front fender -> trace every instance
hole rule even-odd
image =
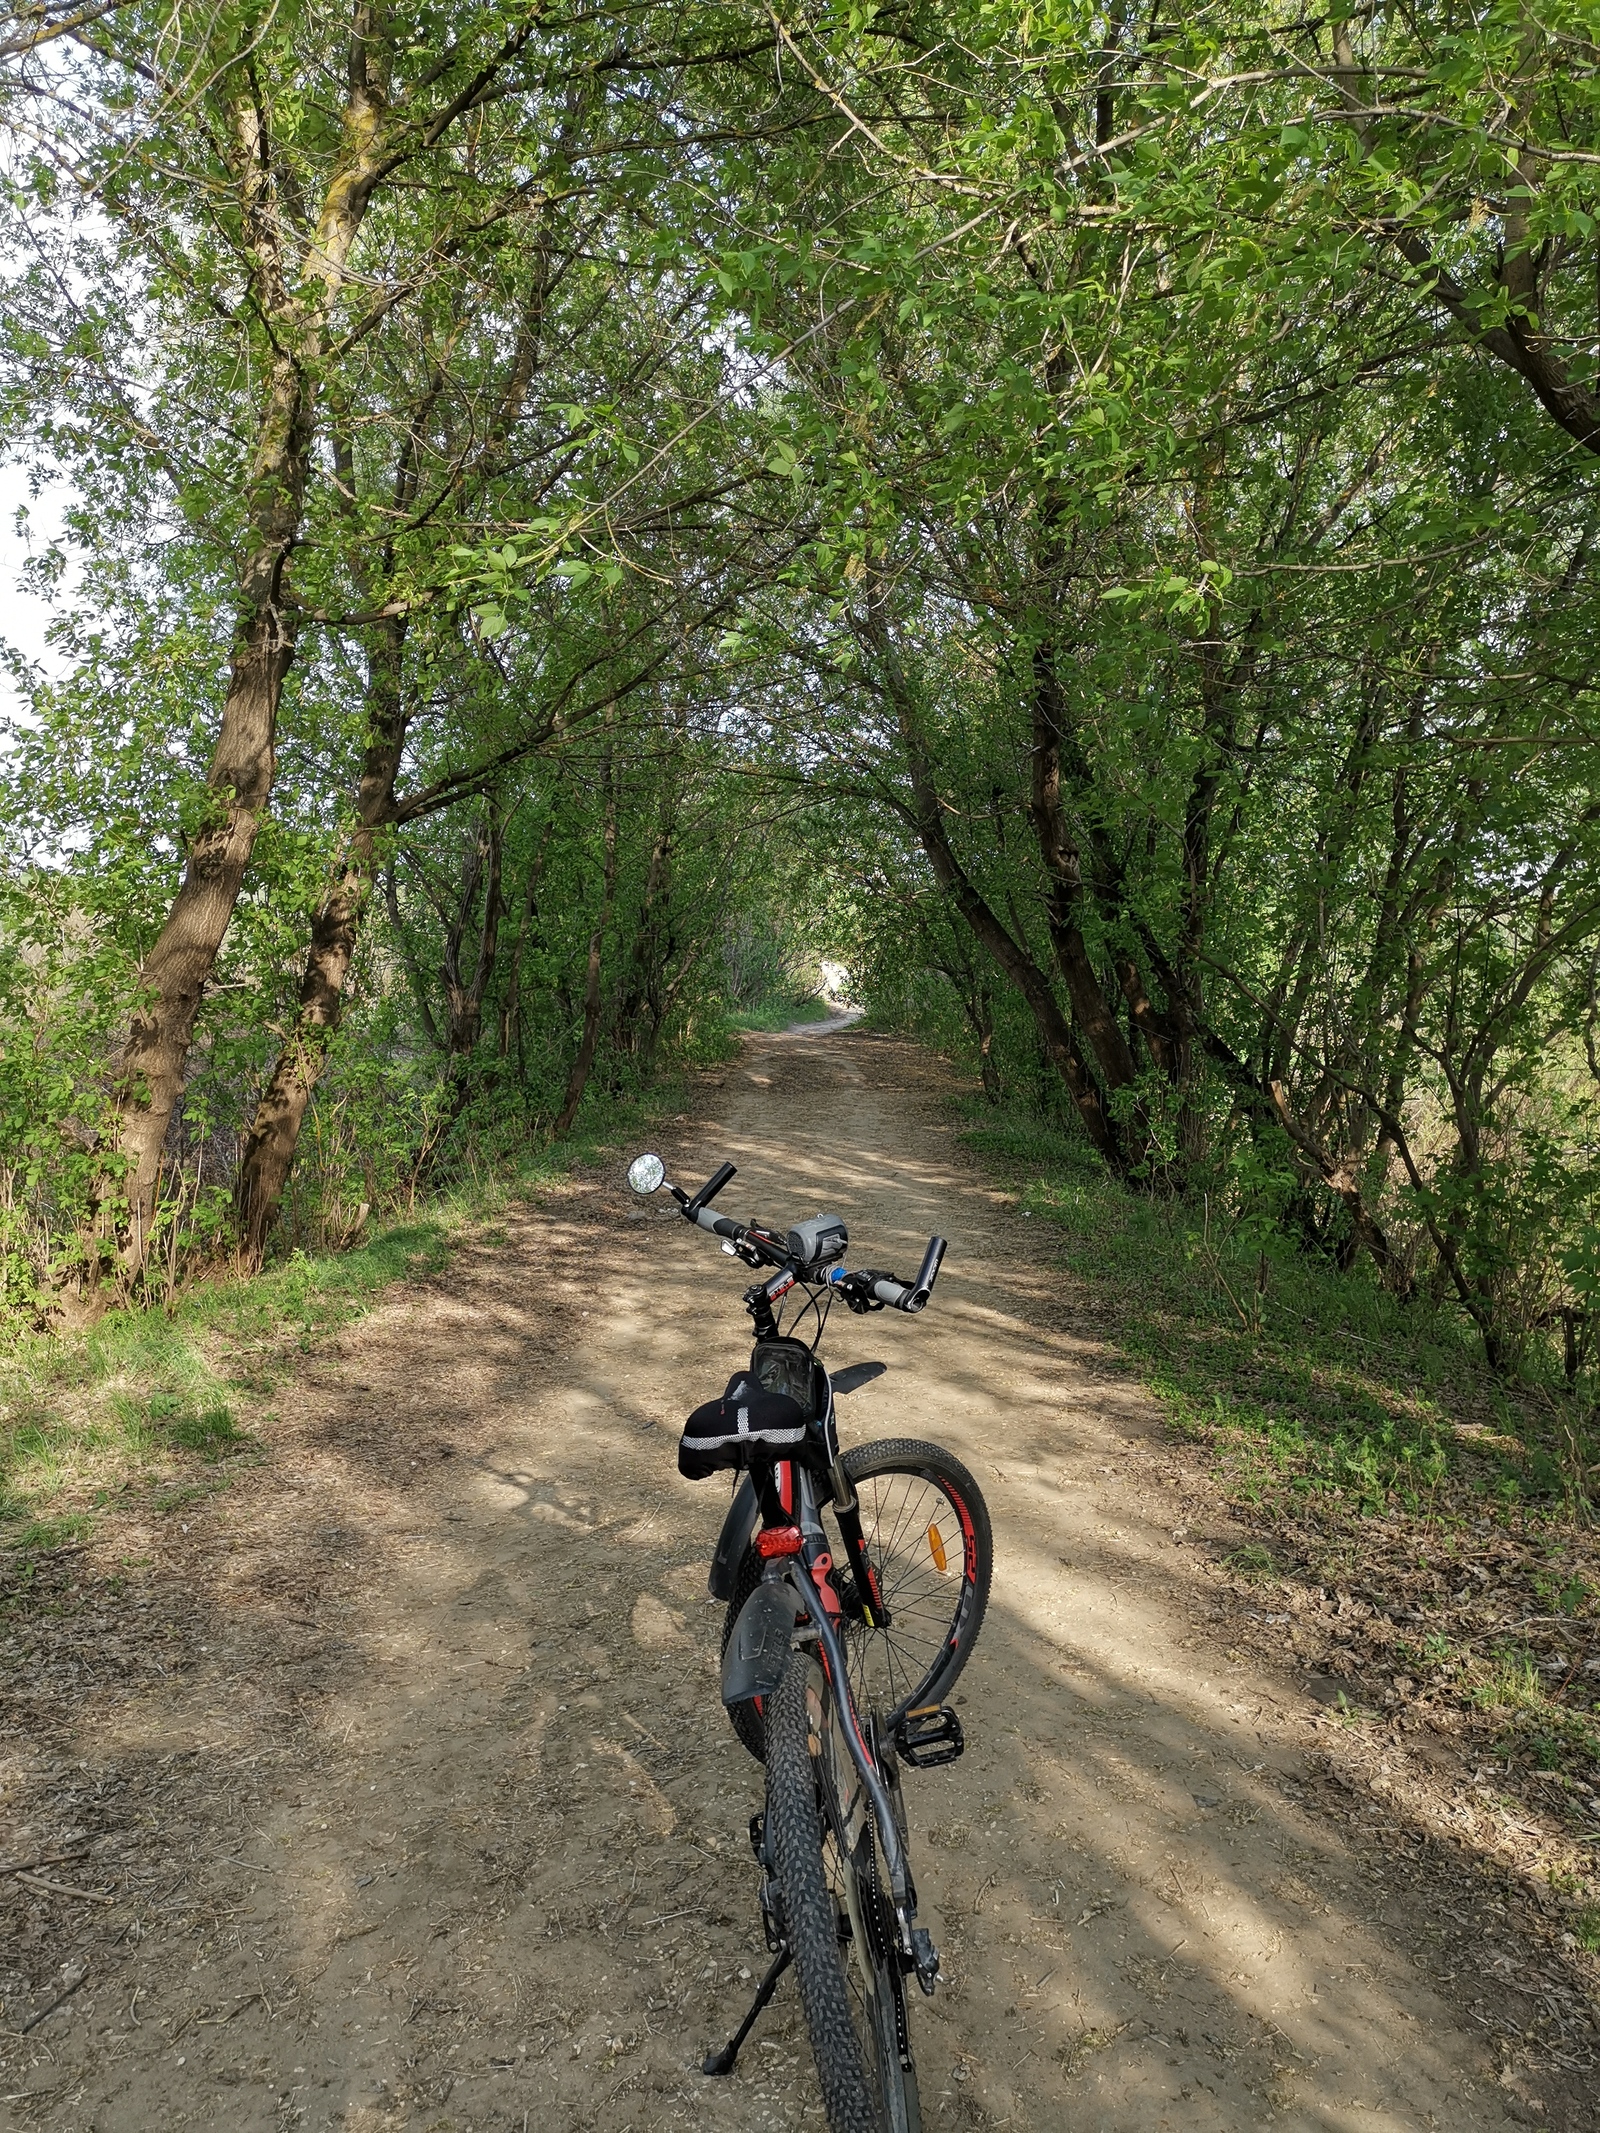
[[[741,1479],[731,1501],[716,1548],[708,1580],[709,1596],[726,1602],[732,1598],[737,1570],[752,1541],[760,1519],[759,1507],[753,1482],[746,1473]]]
[[[776,1693],[789,1658],[797,1615],[796,1597],[786,1578],[757,1585],[741,1610],[722,1657],[721,1700],[729,1706]]]

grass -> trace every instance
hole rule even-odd
[[[0,1360],[0,1553],[28,1556],[83,1540],[106,1510],[132,1493],[161,1507],[191,1499],[196,1487],[224,1486],[232,1468],[261,1458],[264,1446],[247,1421],[265,1424],[270,1393],[318,1341],[368,1312],[396,1282],[442,1270],[469,1232],[480,1241],[505,1241],[494,1220],[510,1199],[609,1153],[626,1137],[640,1135],[678,1096],[670,1083],[646,1101],[595,1100],[563,1142],[525,1150],[512,1167],[471,1177],[411,1215],[374,1228],[351,1250],[314,1256],[297,1251],[248,1280],[221,1273],[189,1284],[170,1310],[112,1310],[86,1333],[22,1336]]]
[[[736,1032],[777,1032],[796,1024],[827,1020],[839,1011],[836,1004],[822,997],[794,995],[765,1001],[747,1009],[730,1012],[726,1018],[729,1028]]]
[[[1596,1452],[1579,1404],[1547,1386],[1506,1387],[1489,1377],[1470,1329],[1449,1309],[1396,1302],[1359,1269],[1344,1276],[1272,1237],[1242,1236],[1210,1210],[1124,1192],[1077,1140],[1032,1116],[971,1104],[964,1139],[1015,1187],[1021,1213],[1037,1226],[1042,1254],[1064,1262],[1086,1285],[1086,1312],[1161,1403],[1170,1430],[1202,1450],[1248,1535],[1223,1565],[1242,1586],[1299,1585],[1311,1621],[1348,1593],[1363,1604],[1356,1651],[1362,1671],[1480,1756],[1570,1780],[1600,1777],[1600,1684],[1585,1668],[1586,1634],[1600,1621],[1600,1563],[1594,1506],[1583,1493]]]
[[[1158,1396],[1174,1428],[1214,1445],[1236,1498],[1264,1505],[1317,1494],[1374,1516],[1387,1510],[1426,1511],[1448,1479],[1470,1483],[1491,1510],[1571,1498],[1559,1434],[1539,1397],[1506,1389],[1487,1378],[1471,1332],[1456,1313],[1419,1302],[1402,1305],[1367,1278],[1316,1264],[1278,1238],[1241,1237],[1203,1209],[1128,1193],[1112,1183],[1082,1144],[1035,1118],[974,1106],[965,1139],[1017,1179],[1023,1213],[1049,1226],[1070,1264],[1114,1310],[1116,1342]]]
[[[221,1275],[189,1285],[171,1312],[116,1310],[85,1333],[29,1337],[16,1344],[0,1369],[0,1545],[25,1552],[82,1536],[105,1507],[138,1482],[158,1484],[260,1448],[238,1419],[241,1405],[258,1403],[278,1382],[291,1359],[328,1331],[360,1315],[396,1280],[446,1264],[452,1237],[470,1215],[461,1200],[377,1231],[354,1251],[313,1258],[299,1252],[248,1281]]]
[[[1545,1704],[1542,1685],[1534,1662],[1527,1653],[1501,1652],[1493,1655],[1486,1673],[1473,1687],[1472,1700],[1481,1709],[1522,1713],[1543,1711]]]

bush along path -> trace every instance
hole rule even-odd
[[[745,1824],[760,1788],[716,1701],[718,1613],[702,1596],[724,1490],[678,1480],[673,1450],[682,1415],[741,1358],[740,1273],[667,1212],[631,1202],[612,1157],[544,1188],[309,1348],[229,1489],[164,1510],[143,1498],[6,1596],[0,1766],[0,2094],[21,2123],[46,2129],[180,2127],[728,2129],[820,2127],[821,2103],[787,1986],[729,2083],[699,2075],[763,1956]],[[935,1307],[919,1321],[835,1324],[831,1357],[890,1366],[848,1404],[847,1438],[926,1430],[975,1468],[994,1512],[998,1568],[982,1645],[960,1688],[967,1756],[907,1785],[947,1985],[916,2014],[928,2118],[955,2127],[1413,2128],[1592,2125],[1595,1974],[1559,1892],[1494,1847],[1510,1814],[1552,1846],[1567,1830],[1567,1784],[1507,1807],[1474,1758],[1384,1703],[1375,1653],[1410,1630],[1351,1574],[1318,1588],[1228,1496],[1212,1446],[1185,1440],[1110,1341],[1117,1299],[1060,1264],[1063,1241],[962,1141],[945,1071],[911,1046],[853,1031],[751,1037],[741,1060],[698,1084],[662,1146],[675,1174],[739,1164],[728,1210],[772,1219],[837,1206],[865,1255],[895,1265],[937,1226],[952,1242]]]
[[[1533,1386],[1517,1392],[1489,1380],[1457,1315],[1395,1302],[1280,1251],[1271,1258],[1211,1238],[1201,1220],[1109,1190],[1070,1143],[1037,1122],[983,1110],[964,1136],[1015,1185],[1024,1214],[1048,1224],[1054,1252],[1077,1279],[1080,1302],[1158,1393],[1169,1428],[1205,1456],[1219,1497],[1249,1537],[1219,1565],[1269,1649],[1290,1642],[1310,1694],[1326,1706],[1347,1747],[1364,1740],[1380,1779],[1399,1744],[1427,1763],[1472,1774],[1447,1823],[1527,1877],[1570,1952],[1600,1953],[1600,1532],[1594,1518],[1595,1418],[1585,1398]]]

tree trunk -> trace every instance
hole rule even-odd
[[[646,1074],[653,1072],[661,1038],[685,984],[697,966],[708,942],[703,937],[686,951],[672,979],[663,985],[648,1007],[649,1018],[643,1060]]]
[[[880,664],[906,756],[914,804],[906,813],[938,877],[976,938],[1016,986],[1030,1010],[1045,1054],[1068,1090],[1090,1140],[1114,1174],[1123,1178],[1127,1170],[1119,1129],[1080,1050],[1073,1029],[1057,1003],[1049,981],[1020,938],[1014,937],[967,875],[946,836],[931,770],[917,725],[910,689],[876,603],[870,601],[859,632]]]
[[[603,922],[591,934],[588,951],[582,1032],[579,1046],[569,1077],[562,1109],[555,1122],[554,1131],[558,1138],[567,1132],[574,1119],[586,1087],[597,1046],[601,1004],[601,957],[604,929]]]
[[[403,658],[409,618],[399,614],[381,620],[368,650],[367,744],[357,791],[355,833],[313,924],[295,1026],[276,1063],[249,1130],[236,1187],[236,1219],[245,1264],[259,1266],[296,1153],[304,1119],[342,1014],[343,991],[375,880],[376,832],[390,819],[409,718],[403,703]],[[504,392],[475,471],[480,479],[493,474],[503,460],[507,441],[522,413],[534,374],[552,277],[551,245],[543,240],[538,250]],[[413,508],[417,497],[423,432],[449,377],[443,364],[435,364],[412,410],[392,477],[391,508],[397,523]],[[380,606],[392,593],[395,551],[392,541],[383,546],[372,570],[355,572],[369,606]],[[513,957],[509,1020],[519,1039],[518,1002],[523,943],[545,847],[540,845]],[[331,442],[348,512],[356,519],[357,474],[349,438],[336,432]],[[507,1050],[508,1020],[502,1017],[501,1052]],[[418,989],[425,1020],[428,1003]]]
[[[1354,1164],[1325,1150],[1295,1111],[1283,1083],[1257,1076],[1214,1029],[1203,1022],[1198,1030],[1207,1052],[1256,1117],[1276,1121],[1292,1144],[1303,1176],[1316,1178],[1338,1196],[1363,1247],[1370,1253],[1383,1281],[1404,1300],[1415,1290],[1411,1274],[1366,1204]]]
[[[1072,1028],[1058,1006],[1045,975],[1025,949],[1012,936],[961,869],[935,815],[928,816],[917,827],[938,879],[950,890],[961,913],[975,935],[1017,987],[1030,1011],[1049,1061],[1066,1086],[1091,1141],[1116,1176],[1125,1176],[1126,1166],[1118,1127],[1105,1106],[1099,1089],[1079,1049]]]
[[[447,930],[442,973],[449,1010],[447,1075],[453,1086],[451,1117],[459,1116],[471,1093],[471,1062],[481,1033],[483,1004],[496,964],[500,922],[503,912],[502,877],[503,839],[506,818],[492,794],[486,802],[485,818],[474,854],[464,878],[456,923]],[[483,912],[470,978],[463,970],[462,948],[480,877],[486,875]]]
[[[1283,1084],[1275,1080],[1267,1085],[1273,1107],[1286,1135],[1306,1163],[1343,1204],[1355,1235],[1372,1257],[1386,1286],[1403,1299],[1412,1295],[1413,1279],[1402,1258],[1395,1252],[1381,1226],[1366,1205],[1354,1161],[1330,1154],[1295,1116]]]
[[[1003,1090],[998,1065],[992,1053],[995,1035],[992,991],[988,981],[970,973],[964,1000],[969,1021],[978,1044],[980,1079],[986,1100],[993,1106],[1002,1102]]]
[[[615,889],[617,836],[617,791],[613,746],[608,743],[605,761],[607,798],[604,832],[604,868],[601,912],[588,947],[582,1034],[568,1082],[563,1106],[553,1128],[558,1138],[570,1129],[585,1091],[597,1047],[601,1012],[601,953]]]
[[[127,1231],[121,1258],[128,1274],[138,1274],[146,1257],[166,1132],[183,1089],[185,1064],[198,1006],[229,924],[271,788],[278,695],[293,651],[293,624],[277,606],[277,567],[271,569],[272,589],[242,621],[221,730],[208,775],[217,810],[190,844],[184,877],[162,930],[141,969],[145,1002],[134,1014],[120,1064],[120,1151],[126,1163]]]
[[[248,1268],[259,1268],[294,1159],[304,1119],[341,1017],[344,988],[374,883],[377,833],[389,813],[400,766],[407,722],[401,683],[406,619],[396,616],[384,622],[368,656],[368,736],[357,793],[356,822],[342,860],[313,922],[295,1022],[259,1102],[244,1145],[235,1192],[236,1221],[241,1259]]]
[[[539,894],[555,822],[553,812],[545,823],[525,880],[521,912],[513,945],[499,1027],[498,1053],[502,1060],[516,1054],[519,1072],[524,1074],[521,976],[527,943],[536,930]]]
[[[978,1048],[981,1085],[988,1103],[999,1105],[1003,1094],[998,1067],[993,1057],[994,1028],[992,991],[988,982],[974,969],[957,941],[948,963],[935,957],[935,963],[950,983]]]
[[[213,812],[190,844],[181,885],[142,970],[143,1003],[134,1015],[119,1066],[120,1151],[125,1163],[126,1223],[121,1255],[125,1272],[137,1276],[146,1259],[166,1132],[183,1088],[186,1058],[201,998],[227,931],[273,784],[276,721],[282,685],[296,649],[296,617],[286,584],[289,558],[301,524],[314,429],[317,382],[326,330],[379,171],[378,136],[386,100],[368,59],[376,45],[364,0],[357,0],[344,114],[344,150],[329,184],[305,263],[285,258],[284,232],[293,225],[277,194],[276,151],[264,102],[244,62],[233,110],[232,167],[252,295],[271,323],[277,354],[254,450],[246,512],[249,534],[229,681],[217,743],[207,774]]]
[[[1063,709],[1051,648],[1043,644],[1035,650],[1032,698],[1033,769],[1030,811],[1039,851],[1050,881],[1046,904],[1052,949],[1077,1022],[1092,1051],[1103,1087],[1111,1093],[1136,1083],[1137,1070],[1123,1030],[1095,972],[1078,915],[1084,892],[1079,855],[1068,834],[1061,804],[1061,756]]]
[[[618,1047],[636,1055],[648,1067],[653,1055],[661,1019],[660,1000],[665,968],[672,952],[669,908],[672,886],[672,839],[674,822],[669,795],[651,852],[626,989],[619,1007],[616,1029]]]

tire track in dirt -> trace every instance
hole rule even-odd
[[[0,1751],[5,1858],[84,1853],[52,1874],[114,1898],[104,1907],[5,1882],[0,2123],[112,2133],[159,2128],[517,2129],[820,2128],[823,2116],[788,1983],[727,2083],[695,2071],[736,2020],[763,1958],[746,1824],[761,1790],[716,1701],[717,1611],[702,1594],[727,1488],[677,1479],[678,1423],[744,1357],[743,1272],[661,1206],[634,1206],[614,1165],[505,1216],[434,1281],[409,1285],[319,1355],[278,1405],[267,1467],[187,1515],[187,1532],[121,1521],[14,1635],[7,1678],[22,1719]],[[667,1136],[670,1173],[697,1180],[725,1155],[741,1169],[721,1205],[771,1220],[837,1207],[852,1225],[852,1260],[912,1268],[930,1229],[952,1240],[935,1306],[921,1319],[834,1317],[825,1352],[836,1365],[879,1355],[891,1369],[842,1408],[845,1440],[906,1432],[940,1438],[978,1473],[996,1526],[996,1586],[979,1652],[960,1686],[967,1757],[907,1782],[923,1901],[950,1983],[912,2011],[929,2126],[1388,2132],[1432,2126],[1497,2127],[1530,2114],[1496,2087],[1485,2045],[1413,1955],[1416,1920],[1390,1916],[1383,1862],[1315,1811],[1294,1688],[1232,1649],[1193,1551],[1173,1545],[1187,1486],[1146,1402],[1062,1307],[1060,1275],[1029,1258],[1030,1232],[954,1142],[940,1070],[907,1045],[814,1030],[754,1042]],[[85,1982],[27,2037],[14,2034],[84,1960]]]

